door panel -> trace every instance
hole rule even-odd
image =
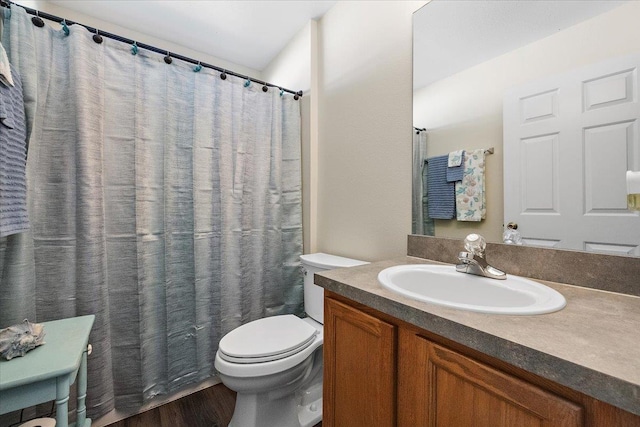
[[[556,242],[553,247],[591,251],[640,255],[640,213],[626,209],[626,170],[640,170],[640,138],[638,127],[640,108],[638,91],[640,55],[631,55],[592,65],[523,85],[509,91],[504,98],[504,161],[505,222],[517,222],[524,241],[528,244]]]

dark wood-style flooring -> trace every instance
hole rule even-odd
[[[235,406],[235,393],[222,384],[218,384],[169,403],[118,422],[111,424],[106,427],[227,427],[233,414]],[[314,427],[321,427],[321,422]]]

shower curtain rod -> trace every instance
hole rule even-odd
[[[8,0],[0,0],[0,5],[6,7],[13,5],[23,8],[29,14],[33,16],[34,25],[43,26],[35,23],[37,18],[42,18],[59,23],[63,23],[63,20],[68,25],[76,24],[84,27],[97,35],[105,37],[129,44],[135,44],[138,48],[142,48],[157,53],[166,54],[165,61],[169,64],[172,57],[192,64],[216,70],[221,72],[221,78],[226,80],[226,75],[230,75],[251,81],[263,85],[263,91],[266,92],[268,87],[273,87],[294,95],[294,99],[297,100],[303,95],[303,91],[295,91],[247,76],[236,73],[220,67],[202,62],[182,55],[176,54],[164,49],[138,42],[127,38],[76,22],[30,8],[21,5]]]

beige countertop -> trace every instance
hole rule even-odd
[[[377,280],[378,273],[385,268],[405,264],[437,263],[425,259],[408,256],[361,266],[327,271],[316,274],[316,284],[345,297],[424,329],[566,386],[640,416],[640,297],[538,280],[561,293],[567,300],[567,307],[555,313],[523,316],[486,314],[454,309],[409,299],[382,287]]]

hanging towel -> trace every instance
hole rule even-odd
[[[13,76],[14,86],[5,86],[0,84],[0,237],[26,231],[29,227],[27,212],[26,175],[26,155],[27,151],[26,138],[26,128],[22,86],[20,77],[12,66],[9,67]]]
[[[428,210],[429,217],[435,219],[453,219],[455,216],[455,183],[451,182],[447,182],[446,174],[448,159],[448,154],[443,156],[433,157],[428,159],[427,180],[427,190],[429,199]]]
[[[449,182],[454,182],[461,181],[463,177],[464,167],[464,150],[460,150],[449,153],[447,169],[446,168],[447,180]]]
[[[450,168],[454,167],[461,166],[463,162],[464,150],[456,150],[458,151],[453,151],[449,153],[448,161],[448,165],[446,165]]]
[[[484,177],[485,165],[485,149],[479,149],[466,152],[464,162],[464,172],[462,181],[455,184],[455,193],[457,216],[457,221],[480,221],[486,218],[485,175]]]
[[[0,83],[6,86],[14,87],[14,82],[12,76],[9,60],[5,50],[0,42]]]

